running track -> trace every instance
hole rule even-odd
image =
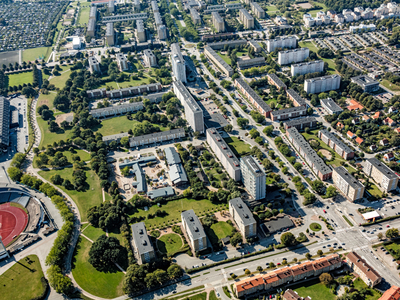
[[[6,246],[12,241],[14,236],[20,235],[22,231],[26,228],[28,221],[28,215],[21,209],[10,205],[10,203],[6,203],[1,205],[0,206],[0,235],[5,246]]]

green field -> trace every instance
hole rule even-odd
[[[90,6],[90,5],[85,4],[81,4],[80,8],[78,24],[82,25],[87,24],[89,20]]]
[[[87,167],[86,173],[87,179],[86,181],[89,187],[86,191],[79,192],[74,190],[67,190],[62,186],[58,186],[72,198],[77,205],[81,216],[81,221],[87,221],[86,211],[93,206],[99,205],[103,202],[102,195],[102,191],[100,185],[100,180],[96,174],[91,170]],[[60,170],[40,171],[39,170],[39,174],[45,179],[49,181],[51,176],[58,174],[65,179],[69,179],[72,183],[72,178],[73,168],[65,168]]]
[[[72,159],[72,155],[78,155],[81,159],[81,161],[89,161],[90,159],[90,154],[87,152],[83,150],[79,149],[75,149],[75,153],[71,153],[71,152],[67,150],[65,151],[61,151],[70,163],[73,164]],[[37,167],[37,162],[36,164],[37,158],[37,156],[35,156],[33,161],[33,165],[36,169]],[[50,155],[49,158],[51,158]]]
[[[331,74],[337,73],[337,71],[335,69],[335,64],[333,59],[325,58],[320,57],[323,61],[328,63],[328,72]],[[299,46],[308,48],[312,51],[316,53],[318,53],[318,49],[319,50],[311,41],[308,41],[304,42],[299,42]]]
[[[218,54],[224,61],[230,65],[231,63],[231,61],[230,57],[225,54],[221,54],[219,51]],[[246,51],[238,51],[237,50],[236,55],[238,58],[244,55],[247,55],[248,52]]]
[[[323,8],[321,9],[316,9],[308,11],[308,13],[312,15],[314,17],[316,17],[316,14],[320,11],[322,10],[325,11],[328,9],[326,5],[324,3],[314,2],[313,2],[311,3],[315,6],[320,6]]]
[[[91,244],[87,239],[81,237],[79,242],[75,250],[75,262],[73,266],[72,271],[75,280],[82,289],[96,296],[104,298],[115,298],[123,295],[122,286],[124,274],[120,271],[116,271],[107,273],[97,271],[88,261]]]
[[[314,299],[335,300],[336,296],[332,293],[331,293],[330,289],[323,284],[318,282],[320,281],[318,280],[314,280],[312,281],[306,282],[302,284],[299,288],[296,288],[292,287],[292,289],[298,293],[300,297],[304,297],[304,298],[308,296],[312,299]]]
[[[200,216],[200,214],[209,213],[213,209],[218,209],[222,205],[216,205],[212,203],[208,200],[199,200],[183,198],[178,200],[170,201],[160,207],[153,205],[147,212],[141,209],[130,215],[132,217],[146,216],[150,213],[154,214],[157,209],[165,210],[168,216],[162,217],[156,217],[149,219],[146,218],[145,223],[147,227],[154,226],[163,225],[171,222],[176,223],[181,220],[181,212],[189,209],[193,209],[196,215]]]
[[[49,94],[40,94],[38,100],[37,108],[41,106],[42,105],[46,105],[48,106],[51,111],[52,109],[53,111],[54,107],[53,103],[56,96],[56,93],[49,92]]]
[[[264,7],[266,9],[264,10],[271,11],[278,11],[277,7],[275,5],[272,5]]]
[[[173,233],[169,233],[171,234],[166,234],[161,236],[157,241],[157,246],[159,251],[166,254],[172,254],[179,250],[183,245],[183,243],[180,235]]]
[[[150,83],[151,82],[149,82],[151,78],[146,76],[137,80],[135,80],[131,79],[130,81],[116,82],[114,81],[108,82],[98,87],[99,88],[105,88],[108,86],[112,88],[113,89],[119,89],[128,87],[132,87],[142,85],[146,85]]]
[[[309,227],[310,227],[311,230],[316,232],[321,230],[322,228],[320,224],[316,223],[311,223]]]
[[[363,300],[378,300],[381,296],[381,294],[376,290],[368,287],[361,279],[362,278],[357,278],[354,282],[354,288],[358,290],[365,289],[369,290],[372,294],[373,295],[367,295],[365,299]]]
[[[207,299],[212,300],[216,300],[221,299],[217,297],[215,292],[213,289],[209,294],[209,298]]]
[[[226,222],[221,221],[212,225],[211,228],[214,232],[218,239],[222,239],[232,234],[233,226],[232,226]]]
[[[382,85],[392,91],[400,91],[400,86],[392,83],[385,79],[384,78],[381,82]]]
[[[52,144],[61,140],[67,140],[68,137],[70,137],[71,130],[67,130],[62,133],[58,133],[52,132],[48,129],[49,125],[48,127],[47,121],[43,120],[40,116],[36,117],[39,127],[41,131],[41,139],[39,147],[40,148],[43,146],[47,146],[48,144]]]
[[[35,48],[27,49],[23,50],[22,55],[22,60],[27,62],[30,61],[34,61],[37,59],[44,57],[45,60],[48,60],[47,59],[51,53],[52,49],[51,47],[37,47],[39,48]]]
[[[229,146],[236,156],[240,157],[241,156],[248,154],[250,151],[250,145],[241,140],[240,140],[236,137],[232,136],[228,138],[224,138],[225,141]]]
[[[365,190],[367,191],[372,195],[376,197],[377,198],[382,198],[383,193],[382,192],[375,184],[371,183],[370,183],[368,188]]]
[[[396,242],[393,242],[384,246],[387,250],[392,250],[390,251],[396,252],[400,250],[400,243]]]
[[[33,83],[33,75],[32,71],[24,71],[26,72],[22,72],[8,75],[9,79],[9,86],[15,86],[31,83]]]
[[[65,70],[67,71],[61,71],[59,76],[55,76],[51,78],[49,82],[52,84],[54,84],[55,87],[61,89],[65,86],[65,82],[67,81],[70,75],[70,69]]]
[[[93,241],[95,241],[102,235],[106,233],[100,228],[96,228],[91,225],[90,225],[81,233],[86,236]]]
[[[25,258],[20,260],[0,276],[0,296],[2,300],[12,300],[16,299],[21,300],[29,300],[41,296],[44,291],[41,281],[41,279],[44,275],[38,258],[36,255],[30,255]],[[26,258],[30,259],[28,264]]]

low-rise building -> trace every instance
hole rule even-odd
[[[157,65],[157,61],[156,57],[150,49],[144,49],[143,52],[144,60],[147,66],[150,67],[155,67]]]
[[[306,79],[304,83],[304,90],[309,94],[321,93],[324,92],[334,90],[338,90],[340,87],[340,83],[341,79],[340,75],[335,74],[333,75],[329,75],[310,79]]]
[[[361,183],[350,174],[347,169],[342,166],[333,169],[332,178],[335,185],[350,201],[355,201],[359,199],[363,198],[364,193],[365,189],[364,185]]]
[[[295,106],[297,107],[292,107],[279,110],[271,112],[271,120],[274,121],[278,122],[280,121],[307,115],[307,107],[305,106]]]
[[[338,154],[343,158],[347,160],[354,158],[354,151],[337,137],[334,133],[328,131],[328,130],[323,129],[318,132],[318,137]]]
[[[264,171],[261,167],[257,162],[254,157],[250,156],[244,156],[246,157],[241,157],[240,162],[241,174],[243,183],[245,187],[248,191],[251,196],[256,200],[265,199],[266,195],[266,175]]]
[[[308,296],[305,298],[299,296],[298,293],[290,289],[287,289],[283,295],[282,294],[283,300],[310,300],[312,299]]]
[[[176,151],[174,147],[168,147],[164,149],[165,156],[169,169],[168,173],[171,181],[173,185],[178,186],[184,184],[186,184],[188,181],[187,175],[183,166],[182,163],[181,159],[179,155]]]
[[[353,77],[351,78],[351,82],[355,83],[361,87],[362,87],[363,91],[368,93],[377,91],[379,88],[379,82],[375,80],[368,76],[364,75],[360,75],[360,76]]]
[[[339,114],[344,111],[343,110],[340,106],[336,104],[336,103],[333,99],[329,98],[326,98],[328,99],[321,99],[320,101],[321,105],[330,115],[335,114]]]
[[[207,142],[217,158],[218,158],[222,165],[225,169],[230,177],[236,181],[240,181],[241,177],[241,172],[239,160],[237,158],[230,149],[226,142],[224,140],[215,128],[210,128],[206,130],[206,134]]]
[[[396,286],[391,286],[390,289],[386,290],[384,293],[378,300],[399,300],[400,298],[400,288]]]
[[[181,213],[182,226],[189,240],[189,244],[190,244],[193,251],[195,252],[203,250],[207,248],[207,238],[203,227],[200,221],[196,215],[193,210],[188,210]]]
[[[297,92],[292,89],[288,89],[286,92],[288,98],[293,101],[294,106],[304,106],[308,107],[308,105],[304,98],[301,97]]]
[[[204,52],[207,57],[226,75],[230,77],[231,76],[232,76],[234,72],[231,66],[226,63],[211,47],[207,46],[204,48]]]
[[[397,188],[398,182],[398,176],[388,167],[383,163],[376,158],[371,158],[366,160],[364,171],[366,175],[372,177],[375,182],[384,190],[388,192]]]
[[[347,256],[347,262],[350,268],[352,268],[369,287],[373,287],[380,283],[382,281],[382,277],[376,272],[374,268],[373,268],[359,255],[355,252],[351,251],[353,252],[348,253]]]
[[[395,158],[394,154],[392,153],[394,152],[390,152],[383,155],[384,159],[384,160],[388,162],[394,160]]]
[[[249,45],[253,48],[256,53],[258,53],[262,52],[262,48],[258,42],[254,40],[250,40],[249,43]],[[253,2],[251,3],[255,3],[257,2]]]
[[[252,59],[250,59],[238,60],[237,62],[238,66],[241,70],[254,67],[257,66],[265,65],[266,64],[265,59],[264,57],[256,57]]]
[[[308,117],[304,118],[301,118],[289,121],[283,123],[284,125],[285,130],[292,127],[296,128],[299,131],[305,130],[305,128],[314,128],[317,124],[317,120],[314,118],[316,117]]]
[[[251,15],[246,9],[243,8],[239,10],[239,18],[240,20],[243,24],[246,29],[253,29],[254,27],[254,19]]]
[[[153,200],[159,198],[164,198],[173,196],[175,193],[174,189],[172,187],[168,186],[169,187],[161,188],[153,190],[147,192],[147,197],[148,197]]]
[[[270,84],[276,86],[278,90],[282,88],[286,91],[287,89],[287,87],[277,75],[273,73],[267,75],[269,85]]]
[[[252,237],[257,235],[257,223],[254,218],[252,213],[248,207],[240,197],[233,199],[229,201],[229,210],[230,214],[238,227],[240,232],[244,238]]]
[[[90,99],[103,98],[115,99],[116,98],[125,98],[134,97],[145,93],[149,95],[145,96],[151,100],[152,96],[156,96],[161,94],[160,99],[155,99],[154,102],[161,101],[162,93],[156,93],[162,91],[162,85],[159,83],[151,83],[153,84],[144,85],[133,87],[129,87],[115,90],[111,90],[107,91],[106,88],[97,89],[93,90],[88,90],[86,93]],[[91,57],[89,59],[89,66],[90,62]],[[99,66],[99,72],[100,70],[100,64]],[[157,94],[150,94],[155,93]]]
[[[104,136],[102,137],[102,141],[106,143],[107,145],[114,141],[118,143],[120,143],[120,140],[124,137],[129,137],[129,135],[126,131],[125,133],[121,133],[112,135]]]
[[[155,254],[154,248],[148,235],[144,222],[139,222],[141,223],[136,223],[131,225],[132,235],[132,246],[134,254],[139,265],[150,262],[155,259],[156,255]]]
[[[177,139],[185,137],[185,130],[182,128],[177,128],[179,129],[175,129],[167,131],[154,133],[135,137],[131,137],[129,141],[129,145],[131,148],[136,147],[138,147],[150,144],[159,143],[172,140],[177,140]]]
[[[396,123],[394,120],[389,117],[388,117],[383,120],[383,124],[390,126],[394,126]]]

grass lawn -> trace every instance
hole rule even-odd
[[[166,254],[170,254],[174,253],[180,249],[183,245],[182,239],[181,239],[180,235],[174,233],[170,233],[170,234],[163,235],[158,239],[157,240],[157,246],[159,251]]]
[[[265,6],[264,8],[268,11],[277,11],[278,10],[276,6],[274,5],[270,5],[272,6]]]
[[[400,86],[398,85],[393,84],[387,80],[385,79],[384,78],[381,82],[382,85],[392,91],[400,91]]]
[[[382,192],[375,184],[371,183],[370,182],[370,186],[366,189],[369,193],[377,198],[381,198],[383,194]]]
[[[209,294],[209,300],[216,300],[221,299],[217,297],[215,292],[213,289]]]
[[[371,291],[372,295],[370,295],[366,296],[365,300],[378,300],[381,296],[381,294],[377,291],[375,289],[369,288],[368,287],[361,279],[362,278],[357,278],[354,282],[354,288],[356,288],[358,290],[365,289],[369,289],[367,290]]]
[[[23,300],[29,300],[40,296],[44,291],[41,281],[41,279],[44,275],[38,258],[36,255],[30,255],[25,258],[20,260],[0,276],[0,294],[2,300],[12,300],[16,299]],[[29,264],[26,258],[30,259]]]
[[[77,205],[81,216],[81,221],[87,221],[86,211],[93,206],[99,205],[103,202],[102,195],[102,191],[100,185],[100,180],[96,174],[88,167],[86,172],[88,188],[86,191],[79,192],[74,190],[67,190],[62,186],[58,186],[71,197]],[[58,173],[63,179],[69,179],[72,183],[72,178],[73,168],[65,168],[60,170],[40,171],[39,174],[47,180],[50,180],[50,177]]]
[[[47,128],[49,127],[47,123],[48,122],[44,120],[40,117],[37,117],[37,121],[40,129],[41,131],[41,137],[42,137],[39,148],[43,146],[47,146],[48,144],[52,144],[56,141],[57,142],[61,140],[62,139],[65,141],[69,136],[70,138],[70,130],[64,131],[61,133],[49,132],[51,131]]]
[[[106,298],[114,298],[123,295],[122,286],[124,274],[119,271],[115,271],[107,273],[97,271],[88,261],[91,244],[87,239],[81,237],[76,249],[75,250],[75,262],[73,266],[72,271],[74,278],[80,287],[86,291],[96,296]]]
[[[233,228],[231,225],[226,222],[221,221],[212,225],[211,228],[214,232],[218,239],[222,239],[228,236],[229,235],[231,235]]]
[[[75,149],[75,153],[71,153],[71,152],[67,150],[62,152],[69,162],[72,164],[72,155],[78,155],[81,159],[81,161],[89,161],[90,159],[90,154],[87,152],[83,150],[77,149]],[[35,156],[33,162],[34,167],[38,168],[37,167],[36,160],[37,162],[37,156]],[[51,158],[50,156],[49,158]]]
[[[321,283],[317,280],[313,280],[313,281],[306,282],[302,284],[297,288],[292,287],[292,289],[298,293],[300,297],[304,297],[304,298],[308,296],[312,299],[317,299],[332,300],[336,299],[336,296],[332,293],[331,293],[330,289]]]
[[[93,241],[95,241],[102,235],[106,233],[100,228],[96,228],[91,225],[89,225],[83,232],[83,234]]]
[[[193,209],[197,216],[199,216],[204,213],[209,213],[213,209],[218,209],[222,205],[216,205],[212,203],[208,200],[199,200],[183,198],[178,200],[170,201],[160,207],[153,205],[147,212],[139,208],[135,213],[130,214],[131,218],[133,216],[137,217],[142,216],[146,216],[150,213],[154,214],[157,209],[165,210],[167,214],[165,217],[155,217],[151,219],[146,218],[145,223],[147,227],[162,225],[171,222],[175,223],[181,221],[181,212],[189,209]]]
[[[207,298],[207,292],[205,292],[195,295],[187,297],[184,299],[193,300],[206,300]]]
[[[44,58],[46,61],[52,51],[52,47],[37,47],[39,48],[35,48],[27,49],[23,50],[22,55],[22,60],[27,62],[30,61],[35,61],[35,60],[40,58],[40,59],[44,57]]]
[[[241,156],[248,154],[250,151],[250,145],[241,140],[240,140],[236,137],[232,136],[228,138],[224,138],[225,141],[229,146],[236,156],[240,157]]]
[[[68,80],[70,73],[70,69],[69,69],[65,71],[63,70],[64,73],[59,72],[61,73],[59,74],[61,75],[53,77],[50,81],[50,83],[55,85],[56,89],[57,87],[61,89],[65,86],[65,82]]]
[[[14,86],[23,85],[24,83],[28,84],[29,83],[33,83],[33,72],[31,71],[24,71],[26,72],[22,72],[8,75],[9,79],[9,86]]]
[[[229,66],[231,63],[231,59],[225,54],[221,54],[219,51],[218,54]]]
[[[48,106],[51,111],[52,109],[53,111],[54,107],[53,103],[55,98],[57,94],[55,93],[49,92],[49,94],[40,94],[38,100],[37,108],[41,106],[42,105],[46,105]]]
[[[333,59],[325,58],[320,57],[323,61],[328,63],[328,71],[330,74],[334,74],[338,72],[335,69],[335,64]],[[318,49],[319,50],[311,41],[308,41],[304,42],[299,42],[299,46],[308,48],[312,51],[316,53],[318,53]],[[319,11],[321,10],[317,10],[315,13]]]
[[[400,244],[397,242],[393,242],[393,243],[385,245],[384,247],[389,251],[390,250],[395,252],[399,250],[400,250]]]
[[[321,230],[322,228],[320,224],[316,223],[312,223],[311,222],[310,227],[311,230],[316,232]]]
[[[83,3],[80,7],[80,12],[78,24],[83,25],[83,24],[87,24],[89,20],[90,6],[90,5],[85,4],[84,6]]]
[[[140,123],[139,121],[133,120],[128,120],[126,116],[119,116],[121,117],[116,117],[108,119],[102,121],[100,125],[92,129],[92,130],[96,132],[96,131],[100,132],[103,136],[115,134],[122,132],[126,132],[130,129],[133,129],[134,125]],[[159,127],[160,127],[161,131],[164,131],[169,129],[167,127],[163,127],[156,124],[152,124]]]

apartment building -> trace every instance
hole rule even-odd
[[[143,20],[136,20],[136,34],[137,42],[140,43],[145,42],[147,40]]]
[[[92,19],[96,20],[97,22],[97,8],[96,6],[92,6],[90,7],[89,16],[89,20]]]
[[[329,75],[310,79],[306,79],[304,83],[304,90],[309,94],[319,93],[334,90],[338,90],[340,87],[340,83],[341,79],[340,75],[334,74],[336,75]]]
[[[303,75],[311,73],[322,72],[323,72],[324,68],[324,61],[322,60],[316,60],[316,61],[294,64],[291,65],[291,73],[292,77],[298,75]]]
[[[154,248],[148,235],[145,226],[144,222],[140,222],[131,225],[132,234],[132,238],[131,242],[134,254],[138,264],[140,265],[142,264],[151,262],[156,257],[155,253]]]
[[[273,73],[267,75],[268,81],[269,84],[272,85],[276,86],[278,90],[282,88],[285,90],[287,90],[287,87],[277,75]]]
[[[106,36],[107,44],[110,46],[114,46],[115,44],[115,36],[114,27],[112,22],[106,24]]]
[[[238,66],[241,70],[257,66],[264,65],[266,64],[265,59],[264,57],[256,57],[252,59],[250,59],[238,60],[237,62]]]
[[[87,90],[87,94],[90,99],[100,98],[104,98],[106,97],[110,99],[120,98],[127,97],[134,97],[145,93],[149,94],[147,96],[151,101],[156,102],[160,102],[163,93],[151,94],[150,93],[162,92],[162,85],[159,83],[151,83],[153,84],[144,85],[133,87],[129,87],[115,90],[111,90],[107,91],[106,88],[97,89],[93,90]]]
[[[364,171],[365,174],[373,178],[376,183],[384,190],[388,192],[397,188],[398,182],[398,176],[388,167],[384,163],[380,161],[376,158],[371,158],[366,160]]]
[[[384,294],[377,300],[399,300],[400,298],[400,288],[396,286],[390,286],[392,287],[384,292]]]
[[[271,120],[274,121],[278,122],[280,121],[307,115],[307,107],[305,106],[295,106],[297,107],[292,107],[271,112]]]
[[[174,43],[172,44],[171,45],[171,54],[172,70],[176,80],[186,83],[187,82],[186,75],[186,70],[185,61],[181,52],[180,48],[179,43]]]
[[[243,8],[239,10],[239,18],[240,20],[243,24],[246,29],[253,29],[254,27],[254,19],[251,15],[246,9]]]
[[[193,251],[196,252],[207,248],[207,238],[203,227],[200,221],[192,209],[181,213],[182,226],[189,240],[189,244],[190,244]]]
[[[217,33],[224,32],[225,32],[225,23],[223,19],[218,12],[212,12],[212,19],[213,25]]]
[[[136,112],[143,109],[144,107],[143,102],[132,102],[134,103],[130,103],[119,105],[106,107],[95,109],[90,110],[89,114],[95,118],[99,119],[108,117],[113,116]]]
[[[339,114],[344,111],[343,110],[340,106],[336,104],[336,103],[333,99],[329,98],[326,98],[328,99],[321,99],[320,101],[321,105],[330,115],[335,114]]]
[[[153,52],[149,49],[145,49],[144,51],[143,49],[143,55],[146,66],[150,67],[154,67],[157,66],[157,61],[156,57]]]
[[[157,1],[153,0],[152,2],[151,0],[151,5],[153,12],[159,12],[159,10],[158,6]]]
[[[197,10],[193,8],[190,8],[190,13],[192,20],[195,25],[200,25],[201,23],[201,18]]]
[[[234,71],[211,47],[207,46],[204,48],[204,52],[207,57],[226,75],[230,77],[231,76],[233,75]]]
[[[265,199],[266,195],[266,175],[264,171],[257,162],[254,157],[250,156],[244,156],[246,157],[241,157],[240,162],[240,166],[242,178],[242,181],[245,187],[248,191],[251,196],[256,200]]]
[[[377,91],[379,88],[379,82],[366,75],[361,75],[359,76],[353,77],[351,78],[351,82],[355,83],[360,86],[363,90],[363,91],[368,93]]]
[[[249,45],[253,48],[256,53],[258,53],[262,52],[262,48],[258,42],[254,40],[250,40],[249,43]],[[256,2],[251,2],[254,3]]]
[[[278,54],[278,64],[283,65],[289,64],[292,63],[296,63],[304,61],[305,59],[309,57],[309,49],[307,48],[299,48],[297,49],[288,50],[284,51],[280,51]]]
[[[364,193],[365,189],[364,185],[361,183],[350,174],[347,169],[342,166],[333,169],[332,178],[335,185],[349,200],[353,202],[359,199],[363,198]]]
[[[300,264],[282,268],[274,270],[265,274],[260,274],[238,281],[234,283],[233,289],[237,297],[242,298],[252,294],[281,286],[289,282],[295,282],[303,280],[307,278],[319,276],[321,274],[325,272],[329,272],[339,268],[342,266],[342,261],[338,254],[333,254],[326,257],[322,257],[312,261],[308,261]]]
[[[100,65],[101,64],[97,61],[96,57],[93,56],[88,58],[89,65],[89,69],[91,73],[97,72],[101,72]]]
[[[247,83],[244,79],[240,78],[236,78],[234,82],[235,87],[255,106],[260,113],[266,117],[270,117],[270,112],[271,114],[272,110],[267,103],[263,101],[260,97]]]
[[[334,134],[324,129],[323,129],[318,132],[318,137],[338,154],[343,158],[347,160],[354,158],[354,151],[349,147]]]
[[[87,29],[87,35],[91,37],[95,37],[96,29],[96,19],[89,19]]]
[[[157,28],[157,33],[158,37],[160,40],[164,40],[167,39],[167,30],[165,25],[158,25]]]
[[[294,106],[304,106],[308,107],[308,105],[304,98],[301,97],[297,92],[292,89],[290,89],[286,91],[286,93],[288,98],[293,101]]]
[[[268,39],[267,42],[267,50],[268,52],[272,52],[279,48],[283,49],[286,48],[296,48],[297,46],[297,38],[294,36],[281,36],[283,37],[278,37],[274,39]]]
[[[159,12],[155,12],[154,14],[155,24],[157,26],[159,26],[163,24],[163,21],[160,13]]]
[[[265,12],[257,2],[251,2],[250,4],[252,12],[254,13],[257,18],[265,18]]]
[[[177,97],[181,102],[184,108],[186,119],[194,132],[204,133],[204,119],[202,110],[190,93],[183,84],[181,80],[173,81],[173,88],[174,92],[177,96]]]
[[[116,56],[117,63],[120,70],[121,71],[127,71],[129,69],[128,65],[128,61],[124,54],[122,53],[117,53]]]
[[[230,149],[226,142],[224,140],[215,128],[210,128],[206,130],[206,134],[207,142],[213,152],[227,172],[230,177],[237,181],[241,181],[241,172],[239,160],[237,158]]]
[[[172,140],[177,140],[177,139],[185,137],[185,131],[183,128],[179,128],[177,129],[176,129],[160,132],[149,134],[144,135],[135,137],[131,137],[129,140],[129,145],[131,148],[138,147],[150,144],[159,143]]]
[[[113,13],[114,13],[115,9],[115,5],[114,0],[109,0],[108,3],[108,12]]]
[[[314,118],[316,117],[308,117],[304,118],[301,118],[293,120],[288,121],[283,123],[284,125],[285,130],[286,130],[293,127],[297,129],[299,131],[305,130],[305,128],[310,128],[310,129],[316,126],[317,124],[317,120]]]
[[[235,48],[237,46],[247,45],[247,40],[241,39],[238,40],[228,40],[217,42],[212,43],[208,43],[208,46],[212,48],[214,50],[219,50],[224,49],[225,45],[226,45],[231,48]]]
[[[347,264],[348,264],[350,268],[352,268],[369,287],[373,287],[380,283],[382,281],[382,277],[359,255],[355,252],[351,252],[347,254]]]
[[[332,169],[325,164],[324,160],[320,157],[318,155],[305,139],[298,131],[295,127],[287,128],[286,135],[287,137],[294,147],[306,161],[308,165],[312,168],[313,171],[322,181],[330,179],[332,176]]]
[[[233,199],[229,201],[229,210],[230,214],[234,220],[239,229],[239,230],[243,237],[247,239],[247,238],[252,237],[257,235],[257,223],[254,218],[252,213],[248,207],[240,197]]]

